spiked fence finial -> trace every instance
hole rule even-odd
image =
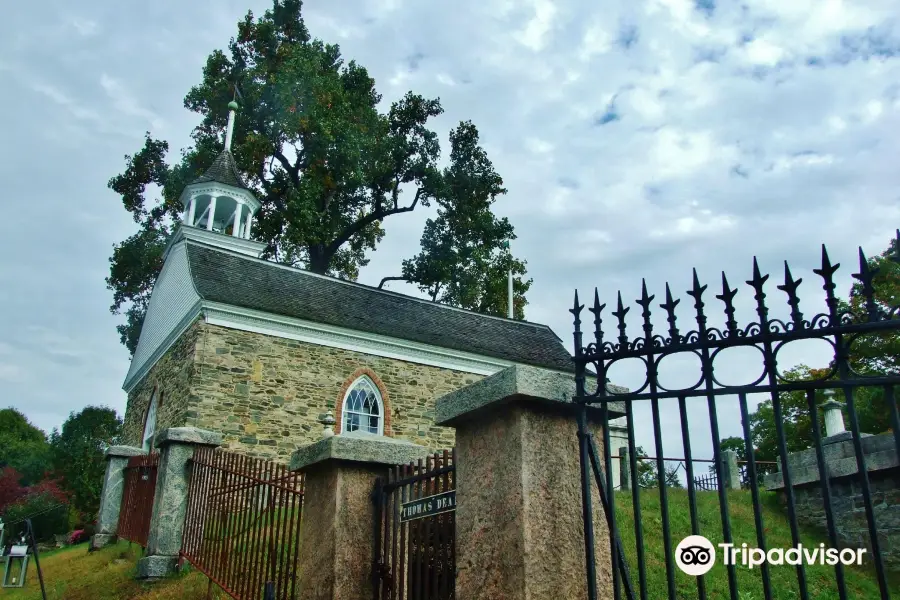
[[[575,351],[576,355],[580,355],[583,350],[580,314],[584,306],[579,304],[577,288],[574,295],[573,308],[568,311],[573,314],[574,319],[573,320],[574,332],[573,332],[575,347]]]
[[[621,292],[618,292],[617,305],[617,310],[612,313],[618,320],[618,326],[619,332],[618,341],[623,349],[628,343],[628,337],[626,331],[625,317],[630,308],[631,307],[625,307],[622,301],[622,297]]]
[[[754,255],[753,262],[753,278],[746,283],[754,288],[755,292],[755,299],[757,303],[757,310],[760,320],[760,325],[763,330],[766,330],[768,326],[768,310],[765,304],[765,293],[763,287],[769,276],[768,274],[762,276],[757,259]]]
[[[598,291],[595,287],[594,302],[594,306],[588,310],[594,315],[595,333],[595,340],[597,347],[597,351],[601,351],[603,344],[603,337],[601,313],[606,306],[605,304],[600,304]]]
[[[791,315],[794,326],[798,329],[803,328],[803,316],[799,308],[799,299],[797,293],[797,289],[802,282],[802,278],[794,280],[787,261],[784,262],[785,272],[785,283],[776,287],[785,292],[788,296],[788,303],[791,308]]]
[[[646,280],[642,278],[642,291],[641,298],[635,302],[643,308],[642,316],[644,321],[643,328],[645,336],[648,341],[652,336],[652,327],[650,306],[655,296],[649,295],[646,284]]]
[[[840,263],[834,264],[831,263],[825,244],[822,244],[822,264],[821,268],[812,271],[823,279],[823,289],[826,293],[826,303],[828,307],[830,320],[831,325],[836,325],[837,315],[837,307],[838,303],[835,294],[836,285],[834,282],[834,274],[840,268]]]
[[[702,300],[702,295],[706,290],[708,286],[700,284],[696,268],[693,271],[693,284],[692,289],[686,292],[695,299],[696,318],[701,332],[703,332],[706,328],[706,318],[704,312],[704,304]]]
[[[676,325],[676,318],[675,309],[681,299],[673,299],[668,281],[666,284],[666,302],[660,305],[667,313],[667,320],[669,324],[669,334],[671,339],[671,343],[678,343],[680,340],[680,336],[679,331]]]
[[[733,300],[737,293],[737,289],[731,289],[727,280],[724,270],[722,273],[722,285],[723,293],[715,297],[725,303],[726,325],[727,330],[730,336],[737,335],[737,324],[734,317],[735,311]]]

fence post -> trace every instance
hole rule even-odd
[[[100,499],[100,506],[96,526],[96,533],[92,536],[89,550],[91,551],[99,549],[115,542],[117,533],[124,488],[124,472],[130,457],[145,454],[142,449],[128,446],[111,446],[105,453],[107,464]]]
[[[737,462],[737,454],[732,450],[725,450],[722,452],[723,474],[723,478],[726,489],[741,489],[740,471]]]
[[[628,446],[618,448],[620,476],[620,490],[627,491],[631,489],[630,456]]]
[[[155,446],[159,448],[160,456],[146,556],[138,561],[138,579],[158,579],[174,572],[181,548],[183,530],[187,505],[190,473],[189,462],[197,446],[221,446],[223,436],[219,433],[188,427],[177,427],[163,430],[155,437]]]
[[[435,410],[436,424],[456,427],[456,484],[457,502],[456,525],[456,597],[471,600],[542,598],[585,598],[587,594],[584,530],[577,428],[572,400],[575,389],[574,377],[542,369],[516,365],[438,399]],[[609,532],[596,484],[591,481],[598,591],[601,598],[612,598]],[[603,434],[592,410],[590,427],[602,454]]]
[[[376,516],[372,495],[378,477],[386,477],[390,467],[426,457],[430,451],[425,447],[391,438],[366,434],[353,433],[332,436],[298,449],[292,457],[289,469],[305,471],[303,510],[299,535],[301,541],[298,560],[297,600],[355,600],[371,598],[373,594],[372,557],[375,540],[374,523]]]

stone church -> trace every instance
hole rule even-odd
[[[318,274],[260,259],[264,245],[251,239],[254,215],[261,205],[243,181],[229,149],[236,105],[232,103],[224,149],[207,172],[185,188],[181,197],[184,208],[182,223],[169,240],[164,256],[164,265],[153,290],[141,335],[123,386],[128,395],[123,444],[150,448],[155,432],[167,427],[192,426],[223,432],[227,447],[255,456],[286,460],[297,447],[322,438],[321,418],[328,412],[335,417],[335,433],[364,432],[409,440],[438,450],[454,444],[454,431],[432,423],[436,398],[514,364],[530,365],[572,374],[572,359],[559,338],[545,325],[485,315]]]

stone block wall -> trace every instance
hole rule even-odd
[[[183,425],[191,392],[192,378],[194,373],[195,353],[201,331],[201,322],[197,321],[191,326],[154,366],[140,383],[129,393],[124,421],[123,445],[140,447],[142,442],[145,417],[154,389],[162,394],[157,416],[157,431]]]
[[[478,380],[481,376],[271,336],[200,323],[190,398],[183,425],[223,432],[226,446],[249,455],[286,461],[297,447],[321,439],[322,425],[317,421],[328,410],[339,420],[338,406],[348,383],[363,370],[374,375],[378,384],[387,394],[390,413],[390,435],[436,449],[451,448],[454,443],[454,429],[434,426],[434,406],[436,398]]]
[[[885,564],[894,570],[900,569],[900,468],[869,473],[869,481],[879,542]],[[831,480],[832,503],[839,541],[842,547],[869,548],[869,535],[861,488],[856,477],[845,477]],[[827,523],[819,484],[795,487],[795,501],[797,509],[798,522],[825,530]]]
[[[900,570],[900,466],[892,433],[873,436],[867,436],[862,439],[880,546],[885,564],[895,570]],[[867,521],[852,440],[844,439],[823,446],[832,497],[832,510],[841,547],[867,548],[871,551]],[[799,523],[825,530],[827,524],[815,450],[809,449],[789,455],[788,459]],[[768,489],[778,491],[784,503],[784,485],[782,472],[766,475],[765,484]]]

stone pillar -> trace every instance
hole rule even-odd
[[[574,377],[533,367],[515,366],[438,399],[436,406],[436,424],[456,427],[457,549],[456,597],[471,600],[546,598],[583,599],[587,594],[579,451],[573,396],[575,388]],[[609,535],[597,487],[592,477],[591,483],[598,589],[600,598],[613,597]],[[594,411],[590,423],[599,451],[603,451],[603,437]],[[619,410],[611,418],[623,415]]]
[[[618,450],[620,470],[620,490],[627,491],[631,489],[630,458],[629,450],[627,446],[619,448]]]
[[[107,463],[100,500],[100,507],[96,527],[96,534],[91,538],[90,550],[97,550],[116,541],[116,537],[124,488],[124,471],[130,457],[145,454],[142,449],[128,446],[112,446],[105,452]]]
[[[830,438],[846,432],[842,411],[844,404],[834,399],[834,391],[828,390],[832,392],[830,395],[826,394],[830,398],[822,406],[824,414],[826,437]]]
[[[722,463],[724,471],[723,478],[726,489],[741,489],[740,473],[737,462],[737,454],[732,450],[724,450],[722,453]]]
[[[302,541],[298,559],[298,600],[355,600],[372,597],[372,565],[375,515],[372,494],[377,477],[386,477],[390,467],[423,458],[429,454],[428,448],[390,438],[355,432],[351,434],[333,435],[295,451],[290,462],[290,470],[303,470],[305,474],[303,511],[299,534]]]
[[[222,434],[190,427],[177,427],[166,429],[158,433],[155,439],[155,447],[159,449],[160,455],[146,556],[138,561],[138,579],[156,579],[174,573],[179,556],[186,513],[190,478],[189,462],[196,446],[219,446],[222,442]]]

